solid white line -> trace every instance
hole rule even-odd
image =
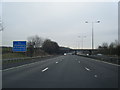
[[[15,67],[10,68],[2,70],[3,71],[8,71],[9,70],[18,68],[30,65],[38,63],[39,62],[33,62],[35,63],[26,64]]]
[[[15,69],[26,66],[38,63],[39,61],[36,61],[38,62],[35,62],[28,64],[21,65],[16,67],[12,67],[7,69],[2,70],[2,71],[6,71],[10,70]],[[44,61],[40,61],[41,62],[46,62],[46,60]],[[49,60],[49,59],[48,58],[48,60]],[[61,61],[62,61],[62,60],[61,59]]]
[[[86,67],[84,68],[88,71],[90,71],[90,69]]]
[[[39,61],[27,64],[21,65],[16,67],[12,67],[7,69],[2,70],[2,71],[6,71],[10,70],[15,69],[26,66],[38,63],[39,62],[46,62],[46,60],[44,61]]]
[[[94,59],[90,59],[98,62],[101,62],[112,65],[116,66],[120,66],[120,65],[115,64],[107,62]]]
[[[45,71],[48,70],[48,67],[44,69],[41,71],[43,72]]]

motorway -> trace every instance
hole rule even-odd
[[[3,88],[118,88],[118,67],[119,66],[106,63],[92,59],[74,55],[68,55],[64,56],[60,56],[44,60],[19,66],[6,69],[4,69],[2,73],[3,77],[2,76],[3,81],[2,82]]]

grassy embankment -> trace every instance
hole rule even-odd
[[[12,48],[10,47],[6,47],[2,48],[2,56],[3,64],[8,63],[21,62],[28,60],[32,60],[34,58],[38,58],[47,56],[48,54],[41,50],[38,54],[38,52],[34,52],[33,57],[30,57],[26,51],[26,53],[24,52],[12,52]],[[7,59],[7,60],[6,61],[6,59]],[[14,60],[11,60],[12,59]]]

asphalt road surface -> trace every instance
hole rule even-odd
[[[9,69],[4,69],[2,73],[3,75],[3,80],[2,82],[3,88],[118,88],[118,67],[119,66],[106,63],[88,58],[83,57],[74,55],[68,55],[64,56],[61,56],[41,61],[23,65],[17,67],[7,68]]]

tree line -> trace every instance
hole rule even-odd
[[[35,35],[35,36],[28,37],[27,48],[27,55],[32,57],[33,56],[38,56],[42,54],[42,55],[49,54],[59,54],[59,45],[56,43],[58,42],[52,41],[49,39],[42,39],[44,38],[37,36],[39,35]]]
[[[49,39],[45,39],[41,37],[40,37],[37,35],[33,36],[31,36],[27,38],[27,46],[26,44],[27,51],[25,52],[14,52],[12,51],[12,47],[8,47],[4,46],[0,47],[2,48],[2,54],[15,53],[17,53],[21,55],[21,54],[26,56],[29,57],[38,56],[53,55],[63,54],[68,52],[72,50],[73,49],[71,49],[67,47],[62,47],[58,45],[58,43]]]
[[[109,44],[106,42],[102,43],[102,45],[100,46],[98,46],[99,53],[107,55],[116,55],[120,56],[120,42],[119,44],[118,40],[114,40],[116,41],[112,42]]]

